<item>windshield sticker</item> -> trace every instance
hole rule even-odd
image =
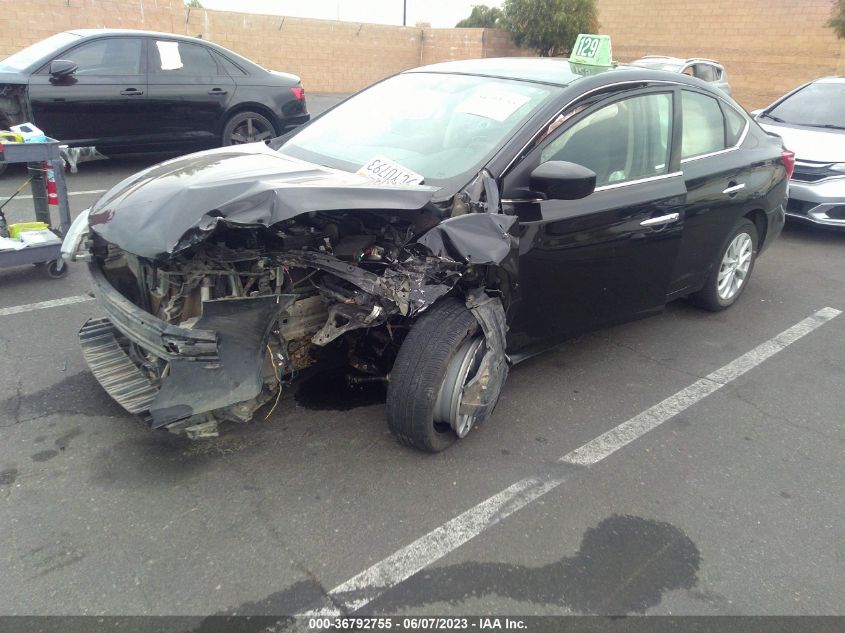
[[[387,184],[398,185],[416,185],[422,183],[424,176],[408,169],[386,157],[382,156],[375,156],[357,171],[356,173],[367,177],[374,181]]]
[[[479,91],[458,105],[456,111],[495,120],[502,123],[519,108],[530,100],[530,97],[499,89],[494,91],[493,90]]]

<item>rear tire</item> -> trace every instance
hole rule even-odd
[[[222,145],[227,146],[262,141],[268,141],[277,135],[275,128],[271,121],[261,114],[250,111],[243,111],[232,115],[225,124],[222,135]]]
[[[0,162],[0,176],[2,176],[6,171],[8,167],[8,163],[4,162]]]
[[[421,315],[411,328],[400,349],[390,375],[386,406],[388,426],[393,434],[404,444],[423,451],[434,453],[449,448],[459,437],[449,423],[435,421],[436,405],[447,374],[454,377],[453,363],[461,364],[458,355],[478,346],[471,343],[481,335],[480,326],[472,313],[459,299],[449,298],[434,305]],[[474,420],[475,425],[482,420]]]
[[[721,247],[703,288],[689,297],[690,302],[699,307],[712,312],[722,311],[735,303],[743,293],[748,284],[757,258],[759,237],[756,225],[746,217],[739,221]]]

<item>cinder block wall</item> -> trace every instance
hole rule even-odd
[[[453,59],[534,54],[514,46],[507,32],[483,29],[443,29],[402,27],[191,9],[187,11],[181,0],[0,0],[0,58],[56,32],[76,28],[114,27],[156,30],[204,37],[236,51],[269,68],[300,74],[307,91],[330,92],[352,92],[388,75],[423,64]],[[845,74],[845,40],[837,40],[826,24],[834,0],[605,0],[599,0],[601,32],[612,35],[615,59],[625,62],[646,54],[713,57],[725,63],[737,98],[748,109],[764,106],[789,89],[822,75]]]
[[[447,60],[491,56],[532,55],[513,45],[507,33],[483,29],[441,29],[404,27],[216,11],[185,8],[181,0],[26,0],[0,0],[0,58],[54,33],[75,28],[129,28],[162,31],[201,37],[231,49],[270,69],[294,73],[301,77],[308,92],[351,92],[394,73],[424,64]]]
[[[737,100],[749,109],[765,106],[789,90],[807,81],[826,75],[845,75],[845,40],[838,40],[825,24],[829,19],[834,0],[662,0],[599,0],[601,32],[611,35],[615,60],[628,61],[647,54],[712,57],[725,65]]]

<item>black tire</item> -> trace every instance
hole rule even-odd
[[[46,272],[48,276],[52,279],[60,279],[66,276],[68,272],[68,266],[64,262],[60,270],[58,267],[58,260],[52,260],[47,263],[46,268]]]
[[[8,163],[4,162],[0,162],[0,176],[2,176],[6,171],[8,167]]]
[[[735,303],[745,290],[752,275],[758,252],[759,236],[755,223],[743,217],[736,225],[719,249],[718,254],[712,265],[712,269],[702,289],[689,296],[689,301],[694,305],[703,309],[714,312],[722,311]],[[750,237],[752,246],[752,253],[749,267],[736,293],[728,298],[721,297],[718,290],[718,280],[724,259],[728,249],[734,241],[743,233]]]
[[[411,328],[400,349],[390,375],[386,406],[388,426],[393,434],[404,444],[423,451],[434,453],[444,450],[453,444],[458,438],[449,424],[434,422],[434,406],[449,364],[455,354],[467,340],[480,335],[480,328],[474,316],[459,299],[449,298],[434,305],[421,315]]]
[[[228,146],[251,142],[267,141],[278,135],[274,126],[269,119],[258,113],[250,111],[243,111],[232,115],[227,121],[224,127],[221,140],[223,146]]]

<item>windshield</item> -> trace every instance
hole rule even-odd
[[[375,157],[383,156],[423,176],[426,183],[451,179],[478,169],[494,150],[509,138],[534,111],[559,91],[557,87],[486,77],[442,74],[408,73],[388,79],[353,97],[296,134],[280,148],[281,152],[298,158],[349,171],[356,171]]]
[[[8,57],[0,62],[0,69],[17,71],[25,69],[34,63],[49,55],[57,49],[78,39],[80,36],[70,33],[65,32],[56,34],[29,46],[18,52]]]
[[[770,118],[774,118],[782,122],[815,127],[829,127],[845,129],[845,82],[833,83],[816,82],[805,87],[765,113]]]

